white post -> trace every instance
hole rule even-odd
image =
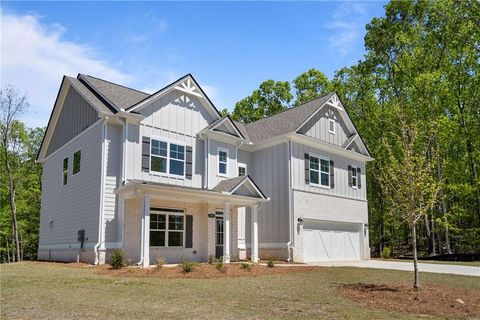
[[[258,256],[258,230],[257,209],[257,205],[253,205],[252,207],[251,205],[251,258],[252,262],[256,263],[259,261]]]
[[[144,194],[142,200],[142,237],[141,252],[142,256],[141,259],[141,263],[143,267],[147,267],[150,265],[149,238],[150,214],[150,197],[148,194]]]
[[[225,203],[223,212],[224,216],[224,252],[223,259],[225,263],[230,263],[231,247],[231,218],[230,205],[229,203]]]

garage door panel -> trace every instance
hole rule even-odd
[[[304,224],[304,262],[325,261],[360,260],[360,237],[358,224],[341,224],[330,222],[310,221]]]

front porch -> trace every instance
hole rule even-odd
[[[237,234],[238,226],[238,208],[251,207],[251,231],[252,247],[249,259],[258,263],[258,208],[261,203],[269,201],[248,177],[235,181],[228,181],[224,184],[223,188],[228,190],[219,191],[223,186],[218,186],[212,190],[207,190],[173,186],[169,185],[131,181],[117,191],[123,199],[124,203],[124,250],[126,258],[131,259],[133,263],[144,266],[155,264],[158,258],[163,258],[168,263],[179,263],[182,258],[199,262],[206,262],[210,257],[222,258],[226,264],[233,260],[238,260],[239,254]]]

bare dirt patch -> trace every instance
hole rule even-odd
[[[113,269],[108,265],[94,266],[95,273],[106,275],[122,277],[147,277],[170,278],[199,278],[203,279],[210,278],[241,277],[254,277],[259,276],[291,273],[300,272],[309,272],[319,270],[319,267],[279,266],[271,268],[261,265],[252,265],[249,270],[241,268],[241,264],[233,264],[225,265],[222,270],[216,270],[215,265],[205,264],[199,264],[194,266],[193,271],[188,273],[183,273],[179,266],[172,267],[167,265],[161,269],[154,267],[149,268],[131,267],[127,267],[117,270]]]
[[[343,296],[355,301],[360,302],[372,308],[422,315],[475,317],[480,315],[480,292],[474,289],[470,289],[440,286],[434,285],[423,285],[420,290],[414,290],[411,284],[398,284],[394,285],[384,284],[372,284],[358,283],[340,286],[339,291]]]

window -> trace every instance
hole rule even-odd
[[[75,152],[73,158],[73,173],[74,175],[80,172],[81,166],[81,150],[79,150]]]
[[[152,172],[167,173],[177,176],[184,176],[185,158],[185,146],[177,144],[172,143],[168,143],[164,141],[157,140],[151,139],[151,162],[150,169]]]
[[[224,176],[228,176],[228,150],[223,148],[218,148],[218,175]]]
[[[151,210],[150,219],[150,246],[171,247],[182,247],[184,242],[184,211],[180,209],[159,209],[157,210]]]
[[[244,164],[238,164],[238,176],[245,176],[247,173],[246,169],[246,165]]]
[[[68,181],[68,158],[65,158],[63,161],[63,185],[66,185]]]
[[[358,188],[358,181],[357,172],[357,168],[352,166],[351,169],[352,183],[352,187],[354,188]]]
[[[330,187],[330,164],[329,160],[310,155],[310,184],[325,187]]]
[[[329,133],[335,134],[336,124],[335,120],[333,119],[329,119]]]

